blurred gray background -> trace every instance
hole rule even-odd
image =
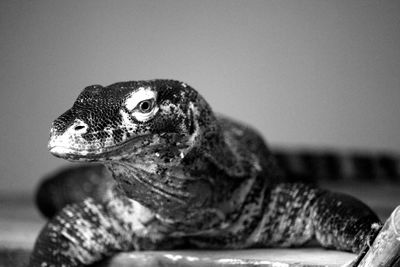
[[[22,193],[30,197],[40,178],[66,163],[51,156],[47,151],[48,131],[52,120],[70,107],[81,90],[89,84],[107,85],[118,81],[157,78],[172,78],[186,81],[201,92],[216,110],[246,122],[258,128],[270,143],[292,147],[320,147],[400,151],[400,14],[400,1],[347,1],[223,1],[57,1],[1,0],[0,5],[0,80],[1,84],[0,115],[1,122],[0,133],[0,195]]]

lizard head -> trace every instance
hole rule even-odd
[[[117,182],[117,187],[128,196],[151,208],[167,215],[176,214],[178,209],[185,214],[189,207],[205,205],[209,198],[210,185],[202,179],[194,179],[192,174],[202,168],[194,162],[200,154],[193,151],[205,151],[216,139],[212,135],[218,133],[216,119],[208,104],[194,89],[184,83],[171,80],[153,80],[116,83],[106,87],[95,85],[87,87],[80,94],[72,107],[53,122],[50,133],[49,150],[54,155],[72,161],[95,161],[104,163],[112,172]]]
[[[183,157],[194,140],[200,124],[193,119],[201,111],[204,119],[204,108],[206,104],[197,105],[199,101],[203,101],[196,91],[184,83],[171,80],[154,80],[149,81],[120,82],[106,87],[98,85],[86,87],[77,98],[72,107],[53,122],[50,132],[49,149],[53,155],[73,161],[113,161],[152,152],[165,162],[173,160],[176,156]],[[209,110],[208,115],[213,114]],[[202,110],[197,109],[200,105]]]

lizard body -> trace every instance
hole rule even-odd
[[[114,180],[103,178],[106,174],[101,171],[85,182],[98,188],[93,194],[89,192],[85,200],[68,205],[55,215],[43,229],[37,241],[31,259],[31,266],[80,266],[92,263],[120,251],[151,249],[170,249],[182,247],[215,248],[284,247],[300,246],[314,238],[324,247],[361,253],[373,239],[380,228],[380,220],[366,205],[351,197],[322,190],[311,185],[287,182],[281,174],[270,151],[258,133],[249,127],[214,113],[208,104],[197,91],[184,83],[171,80],[153,80],[151,81],[123,82],[104,87],[97,85],[85,88],[71,108],[57,119],[52,125],[49,146],[50,152],[56,156],[73,161],[99,162],[105,165],[112,174]]]

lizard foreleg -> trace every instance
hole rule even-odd
[[[45,226],[37,240],[31,259],[30,266],[82,266],[90,264],[118,251],[124,251],[140,249],[144,246],[150,246],[158,240],[160,236],[149,234],[144,225],[152,219],[152,214],[136,202],[123,197],[113,197],[104,204],[97,202],[90,198],[86,199],[84,202],[68,205]]]
[[[359,253],[369,245],[370,245],[381,227],[381,223],[379,219],[371,209],[357,199],[347,195],[331,192],[302,184],[281,183],[275,186],[271,191],[270,196],[267,200],[266,213],[259,226],[252,236],[253,240],[259,239],[263,244],[270,246],[281,246],[288,247],[301,245],[315,238],[323,247],[346,251],[351,251],[355,253]]]

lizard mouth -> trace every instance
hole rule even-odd
[[[48,148],[50,153],[57,157],[69,160],[70,161],[85,161],[96,162],[117,160],[129,157],[140,151],[143,147],[151,145],[154,141],[154,135],[145,135],[141,136],[135,137],[119,144],[114,145],[105,147],[95,148],[88,146],[85,148],[79,148],[66,146],[65,144],[59,144],[54,140],[50,140]]]

